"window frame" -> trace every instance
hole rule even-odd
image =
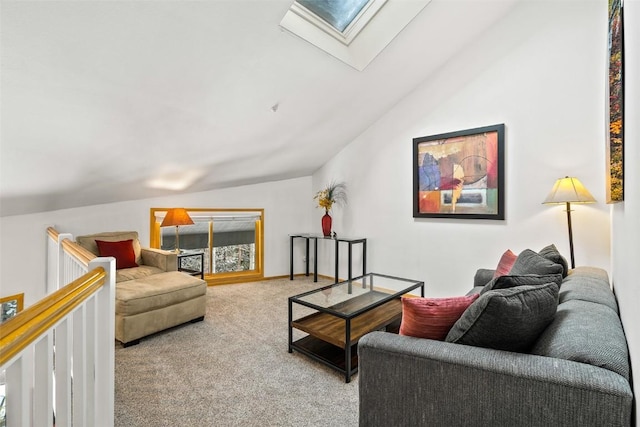
[[[264,208],[185,208],[189,213],[194,212],[231,213],[254,213],[259,214],[260,219],[256,220],[255,233],[255,269],[251,270],[236,272],[214,273],[203,273],[208,285],[213,285],[238,283],[261,280],[264,278]],[[150,248],[160,249],[161,245],[161,233],[160,222],[157,218],[158,213],[165,213],[171,208],[150,208]],[[210,234],[212,234],[214,225],[210,226]],[[210,256],[213,256],[213,252],[210,247]],[[211,246],[211,239],[208,244]]]

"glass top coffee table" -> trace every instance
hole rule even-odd
[[[358,370],[357,345],[360,338],[370,332],[382,329],[400,320],[402,313],[401,296],[420,288],[420,293],[424,298],[424,282],[374,273],[370,273],[353,279],[327,286],[288,298],[288,333],[288,350],[290,354],[295,350],[337,370],[345,375],[345,382],[350,382],[351,377]],[[296,305],[308,307],[312,313],[293,320],[293,312]],[[293,328],[309,334],[303,338],[293,341]]]

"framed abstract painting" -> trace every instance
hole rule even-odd
[[[504,209],[504,162],[505,128],[503,124],[489,126],[417,138],[413,138],[413,218],[443,218],[504,220],[505,216]]]

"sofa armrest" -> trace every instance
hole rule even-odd
[[[494,276],[495,270],[493,269],[478,269],[474,276],[474,287],[483,286],[493,279],[493,274]]]
[[[177,254],[174,252],[151,248],[142,248],[141,253],[142,263],[145,265],[156,267],[166,272],[171,271],[177,271]]]
[[[403,336],[382,332],[373,332],[363,337],[358,344],[359,364],[360,426],[474,425],[509,426],[525,424],[529,426],[630,426],[632,407],[632,393],[629,383],[620,375],[602,368],[566,360],[503,351]]]

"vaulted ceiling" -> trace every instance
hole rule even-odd
[[[498,19],[502,19],[518,0],[434,0],[362,71],[358,71],[278,26],[293,0],[125,1],[1,1],[0,150],[0,214],[4,216],[205,190],[310,175]],[[388,0],[401,3],[413,0]]]

